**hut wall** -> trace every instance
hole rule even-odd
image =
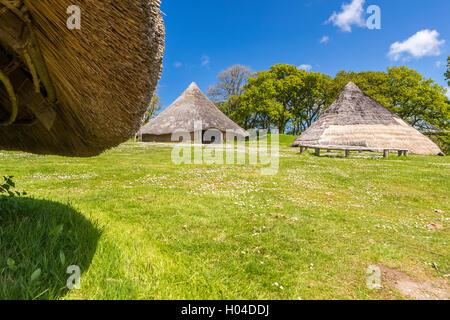
[[[167,142],[175,142],[177,141],[172,141],[172,134],[158,135],[143,134],[142,137],[142,142],[157,142],[155,143],[162,142],[160,143]],[[223,140],[223,141],[218,142],[221,143],[226,140],[227,137],[226,132],[221,132]],[[194,136],[194,132],[191,132],[191,141],[193,142],[195,138]],[[203,141],[201,142],[207,144],[211,142]],[[205,132],[204,131],[202,135],[204,139],[204,136]],[[215,131],[217,130],[212,130]]]
[[[142,135],[142,142],[172,142],[171,139],[172,135],[168,134],[169,135]]]

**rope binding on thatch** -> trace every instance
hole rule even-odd
[[[48,70],[37,42],[29,12],[22,0],[0,0],[0,37],[5,41],[8,48],[15,54],[22,57],[26,63],[34,88],[34,92],[46,100],[50,107],[56,106],[56,95],[54,86],[50,78]],[[14,91],[9,75],[16,71],[20,65],[15,56],[8,63],[9,68],[5,68],[0,65],[0,79],[5,87],[9,96],[11,104],[11,110],[9,119],[4,121],[0,120],[0,126],[19,125],[32,125],[37,123],[36,118],[31,121],[21,121],[15,122],[18,114],[18,98]],[[20,87],[25,87],[26,78]],[[52,124],[48,123],[44,124],[47,128]]]

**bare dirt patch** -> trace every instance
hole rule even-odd
[[[420,300],[450,300],[450,288],[448,280],[440,279],[414,279],[405,273],[397,270],[395,270],[383,265],[379,265],[382,272],[382,282],[384,287],[387,287],[401,294],[405,299]]]

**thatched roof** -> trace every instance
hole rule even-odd
[[[351,81],[346,86],[339,97],[308,130],[303,133],[291,146],[294,147],[302,145],[313,146],[358,146],[379,149],[389,148],[398,149],[406,149],[415,154],[428,155],[439,155],[443,154],[439,147],[428,138],[385,107],[368,96]]]
[[[56,154],[66,156],[94,156],[129,139],[138,131],[141,120],[152,97],[161,73],[165,31],[159,7],[160,0],[82,0],[75,3],[82,9],[81,30],[69,30],[66,25],[68,7],[75,2],[71,0],[23,0],[31,15],[34,31],[56,91],[58,103],[54,109],[56,116],[49,131],[41,121],[32,126],[13,125],[0,127],[0,149],[19,150],[41,154]],[[26,118],[32,108],[37,106],[20,106],[22,114],[18,117]],[[0,82],[0,103],[3,88]]]
[[[196,83],[192,83],[182,95],[170,106],[141,129],[141,134],[146,135],[164,135],[171,134],[178,131],[189,132],[194,132],[194,126],[196,121],[202,121],[202,130],[217,129],[223,132],[230,130],[236,131],[234,133],[244,136],[250,135],[242,128],[230,119],[215,106],[202,92],[199,88]]]

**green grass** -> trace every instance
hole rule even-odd
[[[286,147],[293,141],[293,137],[283,136],[279,172],[276,176],[262,176],[259,166],[241,165],[174,165],[171,161],[171,146],[165,145],[127,143],[96,158],[76,159],[5,152],[0,153],[0,174],[13,175],[19,190],[27,191],[33,198],[19,199],[16,213],[1,213],[0,228],[0,298],[55,299],[296,299],[369,299],[398,298],[397,294],[389,290],[372,291],[366,288],[366,268],[373,264],[384,264],[417,277],[440,278],[449,273],[448,226],[450,178],[450,159],[443,157],[391,157],[388,161],[370,153],[356,154],[349,159],[333,154],[318,158],[310,154],[299,155],[297,150]],[[82,271],[81,289],[69,291],[63,288],[68,277],[65,269],[70,265],[79,265]],[[426,226],[432,222],[443,225],[445,229],[430,231]],[[35,279],[30,279],[38,268],[42,273]],[[62,262],[60,252],[65,254]]]

